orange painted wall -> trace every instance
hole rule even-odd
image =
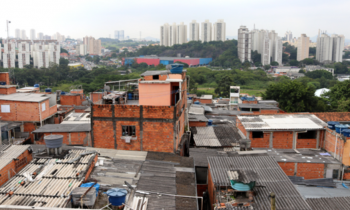
[[[171,85],[170,83],[164,84],[153,84],[139,83],[139,105],[160,106],[170,106],[171,104]]]

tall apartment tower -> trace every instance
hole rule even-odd
[[[297,59],[298,61],[305,60],[303,59],[309,58],[309,45],[310,41],[309,37],[306,36],[306,34],[300,34],[302,35],[298,38],[297,47]]]
[[[39,40],[43,40],[44,38],[44,34],[40,32],[40,33],[37,34],[38,41]]]
[[[194,19],[189,25],[189,41],[199,41],[199,23],[197,23]]]
[[[246,26],[241,26],[238,30],[238,47],[237,45],[238,51],[238,56],[241,62],[247,61],[251,62],[251,34]]]
[[[27,39],[26,32],[25,30],[21,30],[21,38],[22,40],[26,40]]]
[[[262,65],[268,65],[270,64],[271,52],[271,41],[268,34],[268,31],[263,31],[262,34],[262,38],[261,55],[261,61]]]
[[[251,31],[251,45],[252,51],[258,51],[260,54],[260,30],[256,29],[255,29]]]
[[[285,34],[285,37],[286,41],[291,42],[293,38],[292,32],[291,31],[287,31]]]
[[[280,66],[282,63],[282,53],[283,49],[282,40],[274,30],[273,30],[269,32],[269,37],[271,44],[271,55],[272,61],[274,61],[278,63]]]
[[[87,54],[86,49],[86,45],[82,44],[80,44],[76,46],[76,51],[78,55],[85,56]]]
[[[332,61],[335,62],[342,62],[342,55],[344,50],[344,46],[345,38],[343,35],[338,35],[334,34],[333,36],[332,34],[333,46]]]
[[[46,48],[46,47],[43,42],[37,42],[32,45],[32,51],[33,57],[34,67],[39,68],[48,68],[49,66],[49,60],[50,62],[49,56],[49,52]]]
[[[214,28],[213,41],[225,41],[226,37],[226,24],[223,19],[219,19],[218,21],[214,23],[214,27],[212,28]]]
[[[177,40],[176,44],[182,44],[187,43],[187,25],[185,25],[182,21],[178,26],[177,24],[177,28],[176,32],[177,32],[176,36]]]
[[[85,52],[91,55],[101,55],[101,49],[102,51],[101,44],[101,40],[95,40],[92,36],[88,37],[87,36],[83,38],[83,40],[85,47],[86,47]]]
[[[29,65],[30,63],[30,54],[29,43],[27,42],[22,42],[18,43],[18,68],[22,69],[25,65]]]
[[[30,40],[35,40],[36,39],[35,34],[35,29],[31,29],[30,32]]]
[[[177,38],[177,32],[176,32],[177,30],[176,23],[173,23],[173,24],[169,26],[169,38],[168,42],[169,46],[174,46],[172,45],[176,44]]]
[[[212,23],[209,22],[209,20],[205,20],[205,22],[202,22],[201,25],[201,38],[202,42],[208,42],[212,41]]]
[[[124,30],[120,30],[119,33],[119,40],[124,40]]]
[[[11,40],[11,41],[4,40],[3,44],[4,44],[3,62],[3,68],[15,68],[16,51],[15,46],[16,45],[14,41]]]
[[[20,39],[21,37],[21,33],[20,29],[16,29],[15,32],[15,37],[16,39]]]
[[[324,33],[323,32],[320,36],[320,30],[318,36],[317,40],[316,55],[316,60],[317,60],[322,63],[332,61],[333,42],[332,38],[326,34]]]
[[[160,27],[160,45],[163,46],[169,46],[169,25],[170,24],[166,23],[164,25]]]
[[[50,63],[59,64],[60,54],[60,47],[59,42],[52,42],[48,44],[48,48],[49,60]]]

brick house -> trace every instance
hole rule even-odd
[[[287,149],[294,149],[311,148],[316,149],[320,148],[321,143],[324,138],[324,135],[327,124],[325,123],[314,115],[310,114],[272,114],[270,115],[260,115],[238,116],[237,118],[236,125],[246,138],[251,139],[251,148],[264,148]]]
[[[140,75],[143,77],[139,80],[134,88],[129,90],[133,96],[131,101],[127,92],[123,91],[112,91],[101,100],[102,104],[94,104],[91,109],[92,131],[92,146],[100,148],[111,148],[123,150],[130,150],[151,151],[175,153],[178,148],[182,137],[185,131],[185,115],[187,108],[187,99],[186,95],[188,82],[185,70],[180,74],[172,74],[167,71],[148,71]]]

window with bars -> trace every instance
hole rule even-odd
[[[122,126],[122,136],[136,136],[136,130],[135,126]]]

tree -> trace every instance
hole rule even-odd
[[[309,50],[309,54],[312,55],[316,55],[316,47],[310,47]]]
[[[269,70],[271,67],[271,65],[264,65],[264,68],[265,70]]]
[[[284,53],[282,55],[282,63],[287,63],[289,59],[289,58],[288,54]]]
[[[61,53],[65,53],[69,54],[68,51],[62,48],[60,49]]]
[[[116,53],[112,53],[111,56],[112,58],[116,58],[117,56],[117,54]]]
[[[300,63],[296,60],[290,60],[289,62],[290,66],[298,66],[299,64]]]
[[[305,70],[301,69],[300,69],[298,73],[302,73],[305,74],[306,73]]]
[[[308,87],[297,81],[290,81],[288,82],[281,82],[269,85],[264,94],[263,92],[263,98],[266,100],[275,100],[279,102],[279,107],[283,110],[290,112],[299,112],[312,111],[314,106],[318,102],[314,95],[315,89]]]
[[[342,110],[346,109],[348,103],[347,101],[349,100],[350,96],[350,80],[347,80],[342,82],[338,82],[330,89],[331,90],[324,95],[329,97],[328,98],[328,99],[331,105],[334,110]],[[348,111],[350,111],[350,109],[345,110]]]
[[[305,59],[301,61],[301,62],[306,65],[313,65],[314,63],[314,59],[308,58]]]
[[[233,79],[228,75],[224,75],[226,76],[221,77],[219,81],[217,81],[217,84],[219,84],[215,90],[215,92],[218,96],[222,97],[226,97],[228,98],[230,94],[230,86],[234,86],[234,84]]]
[[[271,64],[271,66],[279,66],[279,63],[275,61],[272,61]]]
[[[310,71],[306,73],[305,72],[305,76],[309,77],[310,78],[316,79],[324,77],[326,79],[331,79],[329,80],[333,79],[332,73],[329,72],[325,70],[317,70],[313,71]]]
[[[69,62],[69,60],[64,58],[60,58],[59,60],[59,64],[64,66],[68,66]]]

